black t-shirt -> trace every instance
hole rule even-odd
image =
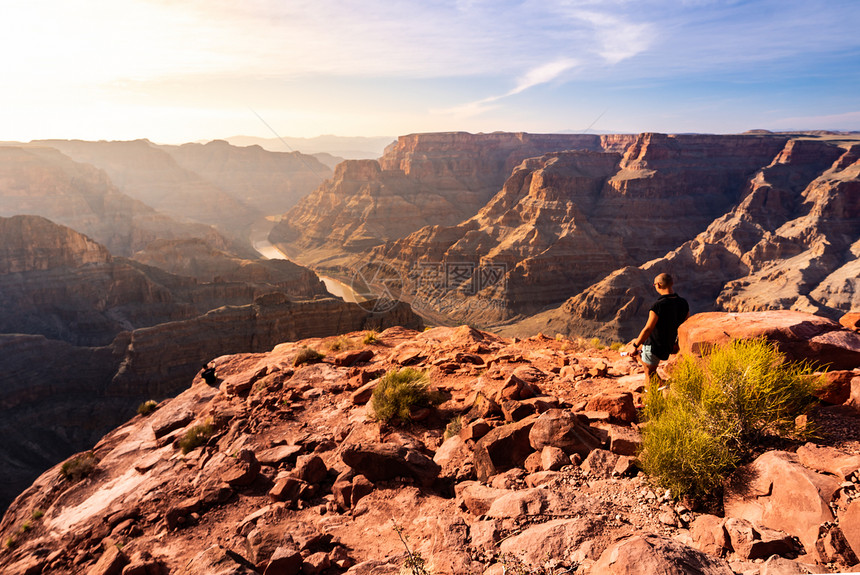
[[[664,360],[668,358],[673,349],[677,336],[678,327],[683,323],[689,312],[689,304],[675,293],[660,296],[656,303],[651,307],[650,311],[654,311],[658,318],[656,326],[645,343],[651,346],[651,352],[659,358]]]

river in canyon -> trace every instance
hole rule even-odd
[[[274,223],[267,219],[253,226],[250,235],[250,240],[254,249],[263,257],[267,259],[290,259],[285,254],[268,240],[268,235]],[[368,299],[360,295],[349,285],[337,279],[317,273],[318,277],[323,281],[328,292],[337,297],[347,302],[358,303]]]

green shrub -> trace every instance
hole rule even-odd
[[[447,424],[443,437],[446,440],[451,437],[458,434],[462,428],[462,416],[458,416],[454,418]]]
[[[339,351],[346,350],[350,349],[354,347],[354,342],[352,339],[345,336],[340,336],[328,343],[328,349],[331,351]]]
[[[32,525],[28,522],[24,522],[19,528],[17,532],[20,534],[22,534],[28,531],[32,528]]]
[[[397,371],[390,371],[383,376],[373,392],[371,402],[376,418],[387,423],[398,417],[402,421],[410,420],[412,408],[432,406],[438,399],[429,391],[429,378],[426,373],[412,368],[407,367]]]
[[[61,475],[68,480],[74,483],[80,481],[92,473],[98,462],[93,452],[87,452],[77,456],[70,460],[65,462],[61,467]]]
[[[16,545],[17,543],[13,536],[11,536],[6,539],[5,543],[5,547],[8,549],[13,549]]]
[[[32,511],[31,516],[32,520],[37,520],[44,516],[44,512],[40,509],[37,508]]]
[[[381,341],[378,336],[379,334],[374,330],[369,330],[365,332],[363,339],[363,343],[366,345],[372,345],[377,344]]]
[[[606,347],[604,345],[598,337],[594,337],[589,340],[589,342],[590,346],[595,349],[598,350],[602,350]]]
[[[153,400],[149,400],[140,404],[137,409],[137,414],[144,416],[149,415],[157,409],[157,402]]]
[[[308,364],[319,363],[324,359],[325,355],[312,348],[309,348],[305,346],[299,352],[294,361],[294,366],[299,366],[308,363]]]
[[[213,424],[209,421],[207,422],[190,427],[179,441],[179,446],[183,454],[186,454],[200,446],[205,444],[212,436],[214,432]]]
[[[609,347],[613,351],[620,351],[624,346],[624,344],[616,341],[611,343]]]
[[[745,340],[714,348],[709,355],[701,359],[685,355],[673,369],[669,379],[669,389],[665,394],[658,389],[658,382],[654,381],[649,385],[644,402],[643,417],[645,421],[640,459],[643,469],[676,496],[684,494],[706,498],[716,495],[723,481],[752,450],[756,442],[767,436],[802,436],[806,431],[796,429],[795,420],[815,402],[813,394],[822,379],[811,377],[812,369],[808,365],[788,363],[774,345],[762,340]]]

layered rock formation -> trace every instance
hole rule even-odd
[[[295,152],[288,153],[268,151],[257,145],[242,147],[233,146],[222,140],[215,140],[204,145],[191,143],[180,146],[161,146],[181,167],[201,176],[237,200],[263,214],[280,214],[288,210],[302,198],[314,190],[324,180],[332,175],[331,169],[312,156]]]
[[[706,229],[710,223],[738,202],[750,177],[779,154],[788,139],[774,137],[641,134],[622,153],[577,151],[550,154],[521,163],[498,193],[476,216],[454,227],[426,228],[375,251],[374,256],[399,267],[414,282],[410,297],[462,320],[486,323],[531,314],[584,289],[622,267],[641,264],[661,255]],[[427,289],[419,283],[428,264],[436,264],[446,271],[460,264],[474,265],[475,273],[467,275],[465,286],[447,284],[441,289]],[[500,265],[506,276],[485,290],[479,272]],[[470,305],[482,299],[487,305]],[[834,146],[830,158],[839,154]]]
[[[399,324],[417,326],[421,323],[404,304],[384,314],[371,314],[357,306],[327,297],[323,286],[310,271],[288,262],[232,262],[252,269],[247,275],[239,269],[225,269],[225,276],[206,282],[112,256],[106,248],[70,229],[33,215],[0,219],[0,335],[0,383],[4,391],[0,430],[6,439],[0,449],[0,501],[8,501],[20,485],[70,453],[86,447],[124,418],[144,399],[167,397],[181,390],[206,361],[226,353],[264,351],[287,339]]]
[[[858,306],[860,259],[860,167],[857,144],[834,145],[826,142],[792,139],[769,165],[756,172],[745,186],[739,202],[728,213],[715,219],[705,231],[661,257],[638,267],[630,266],[616,271],[572,298],[559,308],[528,319],[521,325],[525,329],[552,329],[564,333],[593,333],[609,339],[626,339],[635,336],[645,318],[647,307],[655,297],[649,287],[654,275],[666,271],[678,278],[677,291],[689,300],[694,311],[748,311],[772,309],[794,309],[818,313],[835,319]]]
[[[104,172],[89,165],[76,162],[53,148],[34,146],[0,146],[0,216],[39,215],[84,233],[105,246],[115,255],[130,256],[157,238],[171,239],[185,237],[203,238],[216,249],[227,249],[231,244],[208,225],[181,223],[120,192]]]
[[[475,214],[499,189],[514,167],[525,158],[559,150],[572,149],[601,150],[603,145],[601,137],[589,135],[544,135],[501,133],[487,134],[441,133],[403,136],[390,146],[379,160],[346,161],[338,166],[333,177],[286,214],[270,235],[271,241],[303,263],[327,261],[330,266],[332,257],[342,263],[386,241],[402,237],[426,225],[453,225]],[[622,146],[623,138],[606,139],[606,146]]]
[[[726,488],[723,517],[687,507],[659,491],[636,469],[634,456],[641,441],[635,407],[641,402],[644,379],[629,358],[542,336],[513,341],[464,326],[417,332],[396,327],[381,332],[374,343],[362,343],[362,333],[284,343],[265,353],[229,355],[212,361],[218,380],[208,385],[198,374],[180,396],[161,403],[153,414],[136,416],[105,436],[90,453],[70,458],[78,474],[67,479],[60,464],[47,471],[17,498],[0,521],[0,536],[9,543],[0,558],[0,569],[11,575],[42,572],[211,574],[298,573],[398,574],[404,569],[406,549],[420,554],[429,573],[456,574],[522,572],[755,574],[849,571],[859,562],[860,506],[856,484],[860,469],[857,441],[860,370],[845,372],[846,405],[822,404],[809,416],[830,431],[814,443],[795,442],[791,451],[768,451],[748,463]],[[432,384],[447,400],[435,409],[413,409],[409,426],[383,425],[375,420],[371,396],[380,374],[407,365],[427,371]],[[329,349],[344,349],[320,362],[295,366],[303,347]]]
[[[157,240],[148,244],[146,248],[135,253],[134,260],[144,264],[162,269],[174,274],[192,277],[202,281],[219,283],[242,282],[271,285],[286,289],[288,293],[306,295],[322,293],[319,279],[311,270],[284,259],[266,259],[249,260],[212,247],[208,242],[195,238],[176,240]]]
[[[168,152],[146,140],[120,141],[45,140],[32,143],[54,148],[78,162],[90,164],[104,171],[121,192],[177,220],[214,225],[226,233],[243,238],[246,229],[256,220],[265,215],[238,200],[202,176],[180,166]]]

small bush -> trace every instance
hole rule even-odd
[[[354,347],[354,342],[352,339],[345,336],[340,336],[329,342],[328,347],[329,351],[341,351],[350,349]]]
[[[44,512],[40,509],[37,508],[32,511],[31,516],[32,520],[37,520],[44,516]]]
[[[624,344],[616,341],[611,343],[609,347],[613,351],[620,351],[624,346]]]
[[[149,400],[140,404],[137,409],[137,414],[144,416],[149,415],[157,409],[157,402],[153,400]]]
[[[448,423],[444,432],[443,437],[446,440],[456,435],[461,431],[462,427],[462,416],[457,416]]]
[[[723,481],[753,450],[756,443],[767,436],[802,437],[807,431],[795,428],[795,420],[817,401],[812,394],[821,383],[821,378],[812,377],[812,368],[803,364],[787,363],[774,345],[762,340],[735,341],[714,349],[703,359],[684,355],[670,374],[668,393],[659,392],[657,382],[652,382],[646,393],[643,417],[646,421],[640,458],[644,470],[676,496],[684,494],[707,499],[717,494]]]
[[[20,534],[26,533],[28,531],[32,528],[32,526],[29,522],[25,522],[19,527],[18,532]]]
[[[5,547],[8,549],[13,549],[16,545],[17,543],[13,536],[11,536],[6,539],[5,543]]]
[[[312,348],[303,347],[299,352],[294,361],[294,366],[298,366],[306,364],[320,363],[325,357],[325,355]]]
[[[87,452],[77,456],[70,460],[65,462],[61,467],[61,475],[68,480],[74,483],[82,480],[93,472],[98,462],[93,452]]]
[[[377,419],[387,423],[396,418],[406,422],[410,419],[412,408],[427,407],[437,403],[438,399],[429,391],[429,378],[426,373],[409,367],[396,371],[391,371],[384,375],[373,391],[371,403]]]
[[[362,342],[366,345],[372,345],[377,344],[381,341],[378,336],[379,334],[374,330],[369,330],[365,332]]]
[[[598,337],[594,337],[589,340],[589,342],[590,346],[594,349],[598,350],[602,350],[606,347],[604,345]]]
[[[214,431],[211,421],[207,422],[190,427],[179,441],[179,447],[184,455],[204,444],[212,437]]]

